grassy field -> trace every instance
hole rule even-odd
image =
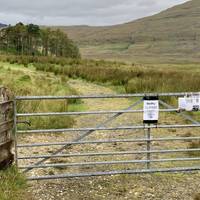
[[[135,44],[121,43],[95,44],[91,44],[79,45],[80,51],[83,58],[88,59],[102,59],[110,61],[122,61],[132,63],[132,62],[146,64],[163,64],[168,63],[172,64],[177,63],[182,64],[199,63],[200,59],[199,58],[199,50],[196,50],[196,47],[193,47],[190,42],[168,42],[163,41],[161,42],[150,42]],[[196,45],[198,45],[200,41],[195,41]],[[195,50],[192,49],[195,48]]]
[[[199,90],[198,86],[200,83],[199,75],[200,76],[199,64],[194,63],[176,64],[150,64],[146,65],[142,64],[118,62],[114,61],[94,60],[84,60],[62,59],[48,59],[44,57],[40,58],[34,57],[26,57],[14,56],[12,57],[4,57],[4,60],[11,64],[15,64],[27,67],[29,68],[23,68],[29,70],[32,68],[36,69],[38,74],[37,78],[39,78],[43,72],[48,76],[48,74],[52,73],[58,77],[62,77],[57,79],[61,80],[61,82],[66,82],[70,78],[76,79],[77,78],[85,79],[87,81],[94,82],[107,85],[114,86],[124,92],[128,93],[151,92],[195,92]],[[24,81],[26,81],[26,85],[31,84],[30,79],[26,76]],[[51,84],[52,87],[56,87],[54,80]],[[33,87],[32,91],[37,95],[38,94]],[[50,91],[54,91],[55,88],[49,88],[49,84],[48,86]],[[48,80],[52,80],[51,77],[47,77]],[[62,92],[62,86],[59,86],[61,90]],[[44,89],[48,94],[49,91]],[[40,83],[38,81],[35,82]],[[45,84],[39,83],[43,85]]]
[[[81,63],[74,65],[65,65],[61,66],[51,65],[51,67],[47,64],[35,64],[36,69],[39,71],[50,71],[63,76],[67,76],[71,78],[81,78],[91,82],[94,82],[113,85],[117,87],[121,86],[126,93],[151,92],[194,92],[199,90],[198,86],[200,81],[199,77],[200,71],[197,64],[186,64],[182,65],[178,64],[170,65],[165,64],[161,65],[150,65],[130,64],[110,62],[100,61],[95,62]]]
[[[71,88],[70,87],[67,82],[68,80],[62,77],[56,76],[54,74],[45,72],[41,73],[40,72],[36,72],[35,68],[31,65],[29,67],[25,67],[22,65],[13,64],[5,63],[0,63],[0,84],[5,86],[9,88],[15,96],[48,95],[52,95],[63,96],[68,95],[77,94],[76,91]],[[23,105],[20,101],[18,104],[18,112],[34,112],[41,111],[39,112],[52,111],[59,112],[72,110],[79,106],[80,102],[76,101],[67,101],[62,100],[57,104],[53,103],[50,101],[35,101],[23,102]],[[42,128],[51,127],[52,123],[56,120],[53,116],[48,118],[40,118],[32,120],[31,128]],[[73,119],[70,117],[60,117],[53,126],[59,128],[70,127],[73,123]]]

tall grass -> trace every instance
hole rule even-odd
[[[78,65],[87,66],[99,66],[110,67],[111,65],[116,67],[118,66],[125,65],[125,63],[121,62],[104,61],[104,60],[97,61],[93,60],[82,59],[64,58],[51,57],[39,56],[22,56],[10,55],[6,55],[0,54],[0,60],[3,62],[7,62],[13,64],[22,64],[25,66],[26,66],[31,63],[53,64],[55,65],[66,66],[64,65],[75,66],[80,66]]]
[[[88,81],[102,83],[108,83],[112,85],[117,86],[123,87],[126,93],[159,92],[187,92],[198,91],[200,82],[199,76],[199,72],[186,71],[186,70],[169,69],[145,67],[137,64],[127,65],[121,62],[110,62],[101,60],[97,61],[93,60],[68,59],[62,58],[40,57],[36,57],[12,56],[2,56],[2,60],[12,63],[24,64],[24,66],[28,66],[32,65],[39,71],[48,72],[52,72],[56,75],[61,75],[62,79],[75,78],[80,78],[84,79]]]
[[[38,63],[33,64],[37,70],[42,71],[53,72],[56,74],[61,74],[68,77],[73,78],[80,78],[85,79],[92,82],[106,83],[110,83],[117,86],[124,86],[126,93],[149,92],[187,92],[198,91],[200,82],[199,75],[198,73],[189,72],[173,70],[159,70],[151,69],[135,66],[136,67],[123,66],[119,67],[110,63],[110,66],[104,65],[100,66],[89,64],[91,65],[80,65],[72,66],[68,65],[62,66],[50,64]]]
[[[3,171],[0,171],[0,199],[3,200],[19,200],[26,199],[28,200],[32,198],[30,196],[26,194],[25,189],[27,186],[25,178],[22,174],[19,173],[15,167],[12,167],[8,169]]]
[[[68,84],[65,80],[61,80],[61,78],[46,74],[46,73],[42,74],[27,69],[23,71],[19,68],[14,69],[13,65],[10,65],[9,68],[5,68],[3,63],[0,67],[0,84],[5,86],[9,88],[16,96],[45,95],[57,95],[59,96],[77,94]],[[69,100],[71,101],[63,100],[59,101],[19,101],[17,104],[18,113],[31,112],[67,112],[71,105],[81,103],[77,100]],[[71,127],[74,122],[73,118],[68,116],[64,117],[52,117],[36,118],[38,117],[28,119],[22,118],[19,120],[31,120],[32,123],[30,129],[39,128],[64,128]],[[25,128],[22,125],[21,128]]]

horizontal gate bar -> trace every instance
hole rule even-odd
[[[113,111],[99,111],[77,112],[58,112],[42,113],[20,113],[15,115],[18,117],[26,117],[43,116],[57,116],[74,115],[93,115],[110,114],[127,113],[141,113],[145,111],[143,110],[117,110]],[[180,111],[177,109],[160,109],[159,112],[175,112]]]
[[[196,158],[182,158],[166,159],[142,160],[136,160],[114,161],[96,162],[84,162],[76,163],[54,164],[49,164],[39,165],[35,166],[35,165],[26,166],[22,166],[18,167],[21,169],[34,168],[43,168],[60,167],[74,167],[85,166],[102,165],[110,165],[127,164],[137,164],[150,163],[148,162],[155,163],[171,162],[184,161],[200,161],[200,157]]]
[[[180,112],[179,111],[178,115],[183,117],[185,119],[193,123],[194,124],[199,124],[199,122],[193,119],[190,115]],[[172,106],[161,100],[159,100],[159,102],[160,104],[168,109],[174,109],[176,108]]]
[[[95,95],[77,96],[18,96],[14,98],[17,100],[52,100],[73,99],[96,99],[113,98],[124,98],[137,97],[154,96],[158,96],[163,97],[170,96],[181,97],[190,94],[196,95],[194,94],[200,94],[200,92],[192,92],[194,93],[189,92],[185,92],[183,93],[144,93],[132,94],[108,95]]]
[[[94,153],[83,153],[65,154],[49,155],[45,155],[31,156],[27,156],[19,157],[17,158],[21,160],[24,159],[32,159],[49,158],[55,158],[72,157],[79,157],[96,156],[104,156],[121,155],[125,155],[142,154],[150,153],[153,154],[158,154],[162,153],[166,154],[173,153],[195,152],[199,152],[200,151],[200,147],[199,149],[184,149],[166,150],[161,150],[143,151],[132,151],[116,152],[112,152]]]
[[[118,117],[122,115],[122,113],[116,113],[118,114],[114,114],[104,121],[98,124],[96,127],[100,127],[105,126],[112,121]],[[84,132],[79,136],[76,138],[71,141],[73,142],[78,142],[82,140],[92,134],[95,131],[88,131]],[[59,153],[66,149],[70,148],[71,145],[69,144],[65,144],[67,145],[64,145],[54,152],[53,151],[52,155],[60,154]],[[128,110],[132,109],[136,106],[140,104],[142,101],[142,99],[138,100],[128,107],[123,110]],[[50,158],[44,158],[44,159],[37,161],[39,162],[33,163],[36,165],[40,164],[48,160]],[[31,170],[32,169],[26,169],[28,170],[24,170],[24,172],[27,172]]]
[[[25,130],[17,131],[17,133],[58,133],[71,132],[88,131],[107,131],[111,130],[115,131],[120,130],[129,130],[150,128],[153,129],[151,128],[159,129],[157,128],[164,129],[169,128],[167,129],[174,128],[196,128],[200,127],[200,124],[190,124],[188,125],[149,125],[151,126],[147,125],[131,126],[118,127],[106,128],[107,127],[85,128],[77,128],[59,129],[52,129],[34,130]]]
[[[79,178],[99,176],[107,176],[125,174],[132,174],[157,173],[165,173],[184,172],[198,171],[200,170],[200,166],[196,166],[198,167],[184,168],[173,168],[155,169],[150,169],[132,170],[124,170],[118,171],[100,172],[80,173],[74,174],[66,174],[54,175],[44,176],[32,177],[28,177],[28,180],[45,180],[56,179],[73,178]]]
[[[96,144],[113,143],[132,143],[149,142],[147,141],[151,142],[160,141],[158,142],[171,141],[187,141],[196,140],[200,140],[200,137],[178,137],[174,138],[163,138],[147,139],[131,139],[107,140],[88,141],[86,141],[70,142],[66,142],[48,143],[43,143],[25,144],[18,144],[17,147],[19,148],[30,147],[35,147],[52,146],[71,145],[91,144]]]

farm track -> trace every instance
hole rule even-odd
[[[165,174],[143,175],[125,175],[106,177],[85,178],[77,179],[67,179],[61,180],[41,181],[29,182],[29,186],[28,191],[33,200],[79,200],[99,200],[103,199],[110,200],[122,200],[126,199],[135,200],[157,200],[161,199],[166,200],[193,200],[193,195],[199,192],[200,178],[200,174],[196,173],[191,174]],[[111,109],[109,110],[123,109],[129,106],[131,102],[127,100],[117,100],[84,100],[85,107],[89,110],[100,110]],[[106,87],[91,83],[79,80],[70,80],[69,82],[70,86],[76,89],[81,94],[110,94],[115,92]],[[80,117],[76,118],[76,127],[94,127],[98,124],[106,119],[106,116],[94,118],[90,116]],[[37,137],[33,136],[25,137],[27,136],[23,136],[19,139],[23,142],[27,142],[31,137],[33,141],[31,142],[36,142],[37,140],[48,141],[48,137],[44,136]],[[124,122],[129,123],[129,114],[109,125],[117,126],[115,125],[123,125]],[[96,133],[89,137],[89,139],[96,139],[105,138],[108,136],[103,133],[100,134]],[[51,140],[54,141],[60,139],[64,140],[66,136],[61,134],[60,137],[52,135]],[[35,172],[31,172],[32,176],[35,173],[41,175],[47,171],[40,170]],[[122,146],[120,150],[129,149],[133,148],[130,146]],[[108,150],[114,150],[117,148],[109,145]],[[98,151],[103,151],[102,146],[97,146]],[[164,120],[170,120],[170,116],[164,116]],[[142,117],[138,115],[135,123]],[[115,137],[116,133],[111,133],[110,136]],[[73,149],[78,152],[78,146]],[[182,119],[176,118],[177,123]],[[163,135],[166,133],[160,132],[159,134]],[[86,147],[87,150],[91,150],[90,147]],[[24,155],[28,152],[22,152]],[[128,135],[131,133],[125,133]],[[45,150],[49,149],[42,149]]]

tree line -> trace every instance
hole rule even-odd
[[[68,38],[67,34],[58,29],[56,30],[52,30],[49,28],[41,28],[37,25],[33,24],[24,25],[23,23],[19,23],[14,26],[9,26],[0,30],[0,51],[8,53],[12,53],[18,55],[29,55],[36,56],[34,55],[50,56],[63,57],[76,58],[80,58],[79,48],[75,45],[73,41]]]

